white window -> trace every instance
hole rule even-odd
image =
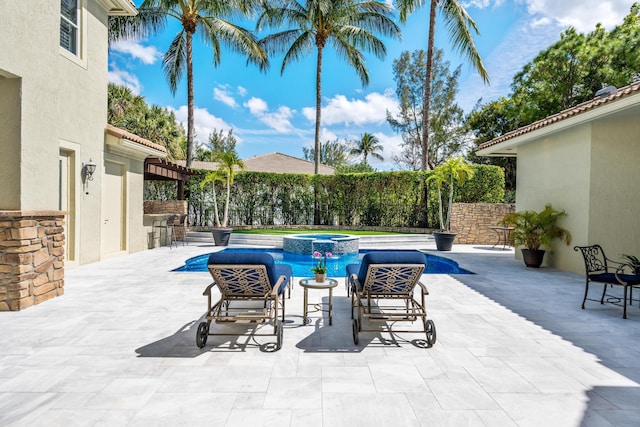
[[[61,10],[60,33],[60,45],[74,55],[79,55],[79,19],[80,15],[79,10],[79,0],[61,0]]]

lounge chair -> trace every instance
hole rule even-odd
[[[285,290],[292,281],[292,268],[285,264],[276,265],[272,256],[266,253],[250,252],[217,252],[210,255],[208,262],[208,268],[214,280],[202,293],[208,297],[208,306],[204,320],[199,324],[196,335],[196,343],[199,348],[205,347],[208,335],[245,335],[235,333],[216,333],[212,331],[211,322],[222,323],[238,322],[245,323],[263,323],[271,321],[273,325],[273,334],[246,333],[246,335],[261,336],[276,336],[276,350],[280,349],[282,345],[285,310]],[[212,290],[216,285],[220,292],[220,299],[212,304],[213,299]]]
[[[379,332],[380,329],[363,329],[363,322],[381,321],[386,323],[388,332],[424,332],[426,336],[426,346],[430,347],[436,342],[436,331],[434,322],[427,318],[424,301],[424,297],[429,294],[426,288],[420,281],[425,267],[426,259],[425,255],[418,251],[381,251],[366,253],[361,264],[352,264],[347,266],[348,282],[348,287],[351,294],[351,309],[353,340],[357,346],[359,340],[359,332]],[[421,319],[423,328],[419,330],[404,330],[392,329],[392,325],[398,322],[412,322]],[[416,287],[420,288],[420,300],[414,299],[414,291]],[[357,311],[357,317],[353,314]]]
[[[623,313],[623,318],[627,319],[627,302],[628,290],[630,295],[631,303],[633,303],[632,291],[633,287],[640,286],[640,275],[634,274],[626,274],[624,269],[630,267],[624,263],[618,262],[606,257],[604,251],[600,245],[597,244],[589,246],[575,246],[573,250],[581,252],[585,266],[585,291],[581,307],[584,309],[586,300],[594,301],[598,301],[603,305],[606,297],[606,302],[619,305],[622,299]],[[598,300],[588,298],[589,284],[592,282],[603,283],[602,297]],[[615,286],[623,286],[623,298],[606,295],[607,287]]]

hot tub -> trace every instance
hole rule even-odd
[[[359,249],[359,237],[345,234],[301,234],[299,235],[291,235],[283,237],[283,251],[296,254],[306,254],[310,255],[315,251],[323,253],[330,252],[336,255],[341,255],[353,253],[357,253]]]

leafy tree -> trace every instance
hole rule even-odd
[[[486,104],[476,106],[467,118],[467,123],[475,138],[476,149],[481,144],[520,127],[521,121],[520,122],[519,112],[510,98],[503,97]],[[476,150],[474,149],[468,154],[468,159],[473,163],[486,164],[490,164],[502,167],[505,172],[505,189],[511,192],[516,190],[516,157],[480,157],[476,155]]]
[[[232,185],[238,168],[244,170],[244,164],[237,153],[236,146],[237,141],[230,129],[225,136],[222,131],[210,133],[208,147],[210,150],[210,161],[217,163],[217,169],[209,172],[201,182],[200,185],[203,190],[207,183],[212,183],[212,192],[215,221],[217,227],[226,227],[228,223],[229,204],[231,192],[230,191]],[[220,182],[225,184],[226,194],[223,217],[222,221],[220,221],[217,204],[216,183]]]
[[[177,19],[183,27],[175,36],[163,58],[163,69],[171,90],[174,95],[186,68],[187,80],[188,118],[186,156],[186,165],[190,166],[193,158],[194,140],[194,99],[193,76],[193,36],[199,29],[203,41],[213,49],[213,65],[218,66],[221,60],[222,44],[227,45],[232,51],[239,52],[247,56],[249,62],[257,63],[261,70],[268,68],[268,61],[265,53],[259,46],[252,32],[231,22],[227,19],[241,15],[248,16],[257,11],[262,2],[257,0],[144,0],[138,9],[137,16],[120,16],[110,17],[109,26],[109,42],[130,38],[140,38],[161,33],[164,29],[169,18]]]
[[[387,111],[387,120],[393,129],[401,133],[403,140],[403,152],[393,160],[398,164],[416,170],[420,169],[420,162],[423,157],[422,152],[423,104],[424,88],[426,69],[426,53],[423,49],[412,52],[404,51],[394,62],[393,68],[396,85],[396,93],[400,102],[400,110],[396,118]],[[463,110],[455,101],[460,73],[460,66],[452,74],[449,68],[449,61],[444,61],[442,49],[435,49],[433,71],[431,82],[431,108],[429,132],[431,140],[428,157],[434,166],[455,155],[463,154],[469,141]]]
[[[574,28],[570,28],[562,33],[559,40],[543,51],[524,67],[513,79],[511,99],[519,113],[520,124],[525,125],[592,99],[597,91],[606,85],[625,86],[631,83],[633,79],[640,71],[640,59],[637,54],[640,47],[640,6],[635,3],[621,25],[609,32],[599,23],[591,33],[585,34],[578,33]]]
[[[315,48],[316,52],[316,113],[314,155],[315,171],[317,175],[320,162],[320,139],[322,87],[321,83],[323,51],[327,45],[334,47],[339,57],[344,59],[355,69],[364,87],[369,83],[369,77],[362,51],[369,52],[382,59],[385,55],[386,49],[383,43],[374,33],[395,38],[400,38],[400,30],[390,17],[392,10],[391,6],[383,2],[366,0],[307,0],[303,2],[292,0],[282,0],[277,6],[272,7],[265,3],[265,9],[257,23],[258,30],[288,26],[292,28],[268,35],[259,42],[269,54],[284,53],[281,69],[282,74],[288,64],[301,58]]]
[[[375,136],[368,133],[364,133],[360,139],[353,141],[353,147],[350,152],[350,155],[355,156],[362,156],[363,158],[362,164],[368,164],[367,159],[370,156],[382,161],[385,160],[383,156],[378,153],[383,151],[383,146],[379,143],[379,139]]]
[[[336,138],[334,141],[328,141],[320,144],[320,163],[332,167],[337,168],[348,164],[349,156],[349,148],[347,144]],[[313,148],[303,147],[304,158],[310,161],[314,161],[315,157],[315,149]]]
[[[435,41],[436,10],[440,11],[445,20],[454,47],[470,61],[473,67],[479,74],[485,83],[489,82],[489,78],[474,43],[472,32],[479,34],[478,28],[461,3],[457,0],[396,0],[401,22],[405,22],[408,16],[423,5],[429,3],[429,27],[427,47],[427,57],[425,70],[425,82],[431,82],[433,72]],[[429,158],[429,135],[431,100],[431,84],[424,83],[423,107],[422,112],[423,117],[422,122],[428,125],[422,127],[422,151],[421,168],[424,172],[429,168],[433,168],[434,164]]]
[[[134,95],[130,88],[109,83],[108,90],[108,122],[114,126],[124,129],[143,138],[147,139],[166,148],[169,160],[184,159],[184,152],[180,144],[185,140],[184,130],[176,118],[174,113],[165,108],[155,105],[149,106],[142,96]]]

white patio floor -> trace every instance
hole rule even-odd
[[[586,310],[579,309],[585,285],[582,276],[550,269],[530,270],[513,257],[513,252],[459,245],[445,255],[477,275],[424,275],[423,282],[428,286],[427,308],[437,327],[437,342],[433,348],[420,349],[403,340],[393,341],[388,334],[361,334],[358,347],[352,342],[349,303],[342,283],[335,289],[333,325],[329,327],[327,316],[312,312],[310,325],[302,325],[302,290],[297,284],[287,306],[283,349],[274,353],[261,352],[259,344],[273,340],[267,337],[222,339],[211,337],[202,351],[195,346],[195,329],[207,306],[202,291],[211,281],[208,273],[171,273],[189,257],[217,250],[210,245],[193,245],[170,249],[161,248],[66,270],[65,295],[21,312],[0,312],[0,425],[49,426],[144,426],[149,425],[282,426],[638,426],[640,413],[640,311],[637,300],[623,321],[621,307],[588,301]],[[312,293],[310,298],[326,298],[326,293]]]

